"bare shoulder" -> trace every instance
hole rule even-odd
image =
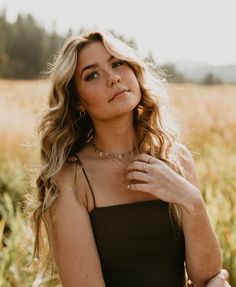
[[[175,143],[175,148],[178,159],[183,168],[185,172],[185,178],[190,182],[197,187],[199,187],[199,179],[198,177],[196,168],[191,152],[186,145],[178,143],[176,145]]]
[[[63,212],[68,212],[67,207],[72,212],[73,208],[80,209],[86,206],[84,203],[83,191],[82,184],[78,186],[77,181],[79,181],[79,176],[81,167],[74,161],[67,161],[58,172],[54,175],[52,179],[54,183],[57,187],[58,196],[53,206],[52,211],[55,216],[58,211]]]
[[[75,158],[72,158],[65,162],[61,169],[54,175],[52,179],[58,188],[60,197],[65,195],[68,196],[76,196],[77,200],[78,200],[86,206],[86,200],[84,190],[84,180],[82,172],[82,168],[81,166]]]
[[[175,145],[175,149],[178,156],[181,161],[182,162],[184,163],[185,162],[189,164],[194,164],[194,162],[191,152],[187,146],[183,144],[179,143],[176,143]]]
[[[54,175],[52,179],[53,181],[58,187],[64,189],[62,188],[68,184],[68,183],[72,183],[73,175],[75,171],[76,163],[75,165],[76,161],[71,159],[67,161],[63,164],[63,165],[61,169]]]
[[[83,183],[80,184],[81,176],[81,167],[75,162],[66,162],[61,169],[53,178],[54,183],[58,186],[58,196],[53,205],[50,211],[48,229],[55,260],[61,281],[63,286],[100,286],[104,287],[105,285],[103,279],[99,256],[97,250],[90,219],[89,214],[87,210],[86,205],[83,201]],[[78,184],[75,183],[75,176],[78,176]],[[80,193],[78,198],[75,193]]]

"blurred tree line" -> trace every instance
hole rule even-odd
[[[23,15],[19,14],[15,22],[11,23],[8,22],[6,16],[6,10],[0,11],[0,78],[25,79],[31,79],[38,78],[41,72],[47,69],[47,63],[51,61],[53,56],[55,55],[65,39],[73,33],[70,29],[65,36],[59,35],[54,27],[53,32],[49,32],[39,25],[31,14]],[[169,82],[182,83],[188,81],[183,75],[176,71],[175,66],[171,64],[160,66],[160,67]],[[200,83],[208,85],[218,83],[216,78],[212,75],[208,75]],[[134,40],[127,40],[121,35],[117,35],[114,31],[110,31],[134,48],[138,48]],[[151,52],[149,54],[146,58],[157,66]],[[83,30],[82,28],[79,32],[80,34]]]
[[[58,49],[63,40],[63,37],[57,34],[55,30],[50,33],[40,26],[30,14],[26,15],[18,15],[15,23],[9,23],[6,18],[6,11],[2,11],[0,15],[0,77],[5,78],[20,78],[29,79],[38,77],[41,71],[45,69],[47,63],[53,55]]]

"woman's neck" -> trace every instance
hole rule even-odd
[[[118,121],[111,121],[107,123],[100,122],[95,124],[95,130],[94,143],[98,149],[106,152],[113,153],[125,153],[133,149],[137,145],[137,141],[136,132],[134,127],[133,122],[125,120]]]

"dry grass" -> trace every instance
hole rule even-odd
[[[222,141],[226,143],[230,143],[235,135],[236,129],[236,115],[235,111],[236,101],[236,85],[203,86],[187,84],[177,85],[170,86],[170,94],[173,99],[173,106],[178,108],[180,113],[178,115],[184,128],[184,136],[187,141],[192,142],[197,140],[198,137],[200,141],[211,141],[213,135],[217,134],[222,137]]]
[[[0,145],[1,155],[5,155],[9,158],[23,158],[28,155],[27,147],[31,147],[35,143],[36,133],[35,133],[41,107],[44,105],[46,97],[47,86],[45,83],[37,81],[18,81],[0,80],[0,126],[1,138]]]
[[[224,261],[224,265],[230,272],[232,286],[236,286],[236,193],[236,116],[235,108],[236,106],[236,85],[205,86],[186,84],[172,85],[168,89],[172,100],[172,106],[183,127],[183,137],[184,141],[194,153],[193,154],[197,167],[201,183],[201,189],[206,202],[210,217],[219,237],[223,251]],[[0,159],[1,168],[4,163],[11,171],[14,170],[16,161],[20,161],[21,165],[18,168],[28,165],[37,157],[33,148],[36,142],[36,136],[35,129],[40,113],[41,107],[43,107],[46,101],[46,96],[48,87],[45,83],[37,81],[7,81],[0,80],[0,131],[1,135],[0,148],[1,152]]]

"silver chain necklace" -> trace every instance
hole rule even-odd
[[[120,161],[125,158],[133,155],[136,150],[137,152],[138,148],[136,146],[129,151],[125,153],[112,153],[100,150],[97,148],[94,142],[92,142],[92,146],[95,152],[96,153],[98,154],[100,158],[108,158],[115,159]]]

